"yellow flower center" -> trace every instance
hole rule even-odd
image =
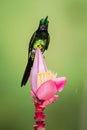
[[[54,76],[50,71],[46,71],[48,72],[41,72],[37,74],[37,88],[39,88],[41,84],[47,81],[48,80],[52,79]]]

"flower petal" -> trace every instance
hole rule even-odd
[[[31,86],[33,91],[36,92],[37,88],[37,73],[42,72],[48,71],[47,70],[47,68],[45,62],[44,62],[42,54],[39,48],[36,49],[36,50],[34,62],[30,73],[30,80]]]
[[[59,77],[61,78],[57,78],[54,80],[52,81],[55,81],[57,88],[57,89],[60,93],[63,89],[66,83],[66,77]]]
[[[36,96],[41,100],[47,100],[53,97],[56,92],[58,91],[56,85],[54,81],[50,80],[49,80],[45,82],[44,82],[38,89],[36,93]]]
[[[43,102],[43,106],[45,106],[45,107],[50,104],[54,102],[58,99],[58,95],[54,95],[53,97],[48,100],[46,100]]]

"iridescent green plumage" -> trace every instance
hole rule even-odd
[[[28,55],[28,61],[24,74],[22,79],[21,86],[25,85],[28,79],[30,74],[31,68],[33,64],[35,53],[36,48],[39,47],[43,54],[44,52],[44,51],[48,49],[50,39],[48,31],[48,25],[49,21],[47,20],[48,16],[44,19],[43,17],[40,21],[39,26],[37,30],[36,30],[32,36],[29,44]]]

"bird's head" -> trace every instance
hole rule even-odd
[[[39,26],[39,30],[43,31],[48,29],[48,25],[49,21],[46,19],[48,19],[48,15],[46,18],[42,18],[40,21]]]

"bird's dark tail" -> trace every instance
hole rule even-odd
[[[30,57],[27,64],[24,74],[22,79],[21,86],[21,87],[26,84],[30,74],[31,68],[33,64],[33,61],[31,57]]]

